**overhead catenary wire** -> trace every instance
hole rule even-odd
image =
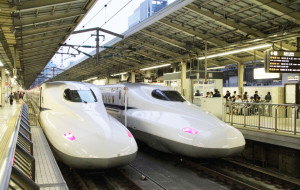
[[[133,1],[131,0],[130,0],[122,7],[113,15],[106,21],[106,18],[105,21],[101,26],[102,27],[111,20],[118,14],[127,6]],[[102,10],[107,7],[107,5],[113,0],[111,0],[106,4],[105,5],[105,6],[88,21],[84,26],[88,24],[91,20],[95,18],[97,14],[99,14],[101,11]],[[79,44],[82,45],[92,37],[92,36],[92,35],[88,37],[90,38],[87,38],[83,43]],[[102,43],[104,41],[103,39]],[[73,53],[75,50],[72,52]]]

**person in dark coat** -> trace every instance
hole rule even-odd
[[[214,89],[215,94],[214,92],[213,97],[221,97],[221,95],[218,90],[219,89]]]
[[[269,91],[265,97],[265,101],[267,102],[270,102],[271,100],[271,96]]]
[[[10,105],[13,105],[14,94],[13,96],[12,92],[9,96],[10,101]]]
[[[254,101],[257,101],[258,97],[259,97],[258,92],[259,91],[255,91],[254,97]]]

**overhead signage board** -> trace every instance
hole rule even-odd
[[[272,73],[300,73],[300,52],[290,51],[282,51],[267,50],[265,53],[265,67],[267,72]]]

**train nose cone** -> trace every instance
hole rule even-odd
[[[211,129],[212,130],[199,132],[193,141],[194,146],[199,147],[198,151],[196,147],[196,153],[194,154],[201,156],[204,150],[206,156],[209,157],[224,157],[237,154],[243,151],[245,144],[245,140],[241,132],[234,128],[225,124],[223,125],[225,126]]]

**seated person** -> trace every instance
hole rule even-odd
[[[200,93],[198,89],[195,94],[195,96],[200,96]]]

